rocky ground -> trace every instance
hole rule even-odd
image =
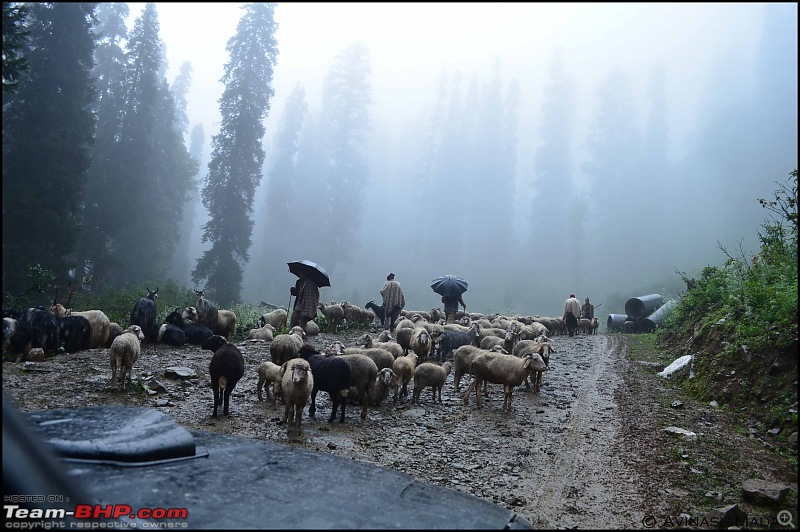
[[[323,392],[318,398],[317,419],[303,417],[304,435],[299,439],[289,439],[285,425],[277,424],[284,410],[256,398],[257,365],[270,357],[267,343],[247,342],[240,344],[248,366],[231,398],[231,417],[210,418],[213,404],[208,375],[210,352],[194,347],[177,348],[146,344],[133,374],[138,384],[124,393],[109,388],[110,369],[105,348],[59,355],[37,363],[3,362],[3,391],[23,412],[107,404],[119,404],[154,407],[172,416],[185,428],[266,439],[367,462],[408,473],[419,480],[448,487],[489,500],[518,512],[538,528],[698,528],[709,510],[736,504],[747,514],[746,528],[785,528],[775,520],[779,510],[789,510],[796,528],[797,470],[789,458],[772,450],[768,434],[753,433],[733,419],[724,409],[686,399],[678,385],[656,376],[656,369],[629,354],[629,337],[616,334],[552,338],[555,348],[539,395],[520,387],[513,393],[512,414],[502,413],[503,389],[494,385],[482,408],[463,404],[463,392],[456,394],[451,373],[443,393],[443,404],[434,403],[427,389],[416,407],[403,398],[396,406],[389,399],[362,420],[358,406],[348,406],[346,423],[327,423],[331,403]],[[744,497],[742,487],[752,478],[791,488],[780,503],[769,504]],[[310,340],[320,348],[336,339],[353,346],[364,331],[350,331],[338,335],[322,334]],[[696,433],[692,442],[663,431],[671,425]],[[164,372],[170,367],[189,368],[189,378],[167,378]],[[150,395],[140,383],[149,376],[161,385],[161,390]],[[150,380],[149,388],[160,388]]]

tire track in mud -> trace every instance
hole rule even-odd
[[[617,369],[625,362],[618,357],[618,337],[601,335],[556,338],[558,357],[545,396],[562,397],[556,409],[566,408],[566,419],[562,426],[554,423],[550,434],[545,436],[553,453],[538,463],[525,489],[529,489],[536,503],[523,514],[538,528],[631,528],[636,526],[635,508],[641,508],[637,492],[638,476],[615,451],[622,434],[615,394],[622,381]]]

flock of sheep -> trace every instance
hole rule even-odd
[[[285,408],[281,423],[287,423],[289,432],[301,433],[302,410],[309,404],[308,416],[315,417],[317,392],[327,392],[333,405],[328,421],[344,421],[348,400],[361,405],[361,419],[367,418],[368,408],[380,405],[391,393],[394,404],[411,393],[411,402],[418,405],[423,390],[431,388],[431,401],[442,404],[442,388],[452,370],[455,390],[460,394],[462,377],[470,374],[473,378],[462,400],[467,405],[474,390],[478,407],[482,405],[482,395],[488,396],[488,383],[504,386],[503,412],[510,412],[513,389],[523,383],[538,394],[543,372],[548,369],[550,353],[555,351],[548,337],[566,332],[562,318],[489,316],[459,312],[455,324],[444,324],[442,310],[402,311],[393,336],[385,330],[377,338],[364,333],[358,346],[348,347],[337,341],[319,350],[307,340],[319,333],[319,325],[310,320],[305,329],[297,326],[282,334],[287,327],[287,311],[279,309],[261,315],[257,328],[250,331],[249,339],[269,342],[270,359],[259,364],[257,392],[260,401],[265,394],[273,406],[280,396]],[[56,334],[56,343],[64,342],[70,349],[108,347],[112,386],[124,390],[144,341],[181,345],[191,343],[213,352],[209,365],[214,401],[213,417],[221,406],[224,415],[230,415],[230,394],[245,372],[245,363],[240,349],[231,342],[237,319],[231,310],[219,309],[198,291],[196,306],[173,311],[162,324],[155,323],[157,291],[148,291],[148,296],[138,300],[131,314],[131,326],[124,330],[98,310],[77,313],[55,303],[49,312],[28,308],[16,318],[4,318],[4,349],[11,348],[13,336],[26,328],[31,331],[29,345],[53,346],[50,334]],[[335,334],[344,323],[371,325],[379,318],[380,307],[363,309],[345,302],[318,305]],[[597,325],[590,322],[581,326],[585,333],[596,333]],[[46,327],[30,319],[35,315]]]
[[[259,364],[257,391],[259,400],[266,398],[274,406],[281,396],[285,409],[281,423],[288,423],[289,432],[301,433],[302,410],[309,404],[309,417],[315,417],[317,392],[324,391],[330,396],[332,407],[328,421],[332,422],[338,417],[344,423],[347,401],[354,401],[361,406],[361,419],[367,418],[369,407],[378,406],[391,395],[394,404],[410,395],[412,404],[419,404],[423,390],[431,388],[431,402],[442,404],[442,390],[449,374],[453,371],[455,390],[460,393],[462,377],[470,374],[473,378],[462,400],[467,405],[474,390],[479,407],[490,383],[504,385],[503,412],[510,412],[513,389],[524,383],[535,393],[539,392],[543,372],[548,369],[550,354],[555,351],[548,335],[564,334],[565,328],[560,318],[491,316],[458,313],[458,323],[444,324],[442,310],[420,311],[403,311],[393,335],[384,330],[377,338],[368,333],[359,338],[359,345],[348,347],[338,340],[319,349],[306,340],[319,331],[311,321],[306,331],[297,325],[281,335],[275,332],[286,328],[287,314],[281,308],[261,316],[258,328],[251,330],[249,339],[270,341],[270,360]],[[381,318],[373,311],[344,302],[319,305],[320,313],[326,317],[335,333],[343,323],[373,324]],[[597,330],[590,325],[585,331],[590,334]],[[236,375],[244,369],[237,366]]]

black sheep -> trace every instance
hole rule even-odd
[[[169,314],[165,319],[165,323],[174,325],[183,330],[185,337],[185,342],[196,345],[201,345],[213,335],[213,331],[206,326],[200,324],[186,323],[181,314],[180,308],[176,308],[176,310]]]
[[[326,357],[319,352],[310,344],[304,344],[297,354],[301,358],[307,361],[311,368],[314,382],[309,409],[309,416],[313,418],[316,410],[316,393],[321,390],[329,393],[333,407],[328,423],[334,421],[339,405],[341,405],[340,423],[345,421],[345,400],[341,395],[341,391],[350,389],[351,369],[350,365],[346,360],[336,357]]]
[[[436,354],[436,358],[437,362],[442,362],[448,356],[452,354],[455,349],[464,345],[474,345],[479,348],[481,338],[479,326],[473,325],[467,333],[447,330],[439,336]]]
[[[214,407],[212,417],[217,417],[218,407],[223,404],[223,415],[229,415],[229,399],[232,392],[238,382],[244,374],[245,363],[242,354],[238,348],[232,344],[228,343],[224,336],[214,335],[203,343],[201,347],[214,352],[209,367],[209,371],[211,379],[211,386],[214,397]]]

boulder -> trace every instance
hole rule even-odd
[[[784,501],[791,487],[785,485],[758,479],[747,479],[742,486],[742,495],[745,501],[760,505],[768,506],[778,504]]]

